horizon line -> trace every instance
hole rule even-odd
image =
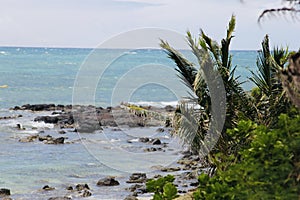
[[[115,50],[128,49],[128,50],[131,48],[113,48],[115,47],[109,48],[104,48],[90,47],[86,47],[78,46],[80,47],[70,46],[26,46],[4,45],[0,45],[0,48],[38,48],[55,49],[91,49],[89,50],[98,49],[117,49]],[[261,49],[233,49],[229,51],[258,51]],[[163,50],[162,48],[149,48],[147,49],[152,49]],[[176,50],[192,50],[190,49],[180,49],[180,48]],[[148,48],[144,48],[142,49],[146,49]],[[291,51],[295,51],[297,50],[293,50]],[[137,49],[139,48],[134,48]]]

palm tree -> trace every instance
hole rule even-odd
[[[278,119],[278,116],[282,113],[287,113],[290,109],[291,105],[285,95],[279,75],[280,71],[283,70],[288,59],[289,54],[288,49],[278,48],[274,48],[273,52],[270,51],[269,46],[269,39],[267,34],[262,43],[262,49],[259,53],[257,61],[258,72],[256,73],[251,70],[252,76],[250,79],[258,88],[258,93],[255,98],[255,105],[258,117],[255,119],[260,123],[269,126],[275,125]]]
[[[205,34],[202,29],[198,40],[193,38],[191,33],[187,31],[187,40],[192,52],[198,60],[199,70],[195,64],[190,62],[178,51],[174,49],[165,41],[161,41],[161,46],[172,60],[176,63],[179,76],[184,83],[190,88],[192,96],[187,101],[183,101],[176,111],[175,120],[177,125],[175,127],[177,135],[183,139],[184,144],[189,145],[192,151],[196,153],[205,154],[209,153],[210,158],[217,152],[222,152],[225,156],[235,152],[232,144],[232,140],[226,133],[226,129],[234,127],[240,118],[252,118],[254,113],[249,97],[242,88],[241,83],[235,75],[236,66],[232,68],[232,57],[229,52],[231,40],[232,40],[236,21],[234,16],[232,16],[227,29],[226,36],[222,41],[220,45]],[[220,138],[215,147],[210,153],[205,139],[210,133],[211,130],[220,132]],[[220,110],[224,107],[224,111],[217,115],[213,105],[214,101],[218,103]],[[219,123],[223,117],[225,120],[225,124]]]

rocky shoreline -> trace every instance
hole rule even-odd
[[[60,129],[59,134],[64,135],[66,129],[69,131],[84,133],[93,133],[101,130],[106,127],[116,128],[125,127],[131,128],[138,127],[163,127],[156,130],[162,132],[171,127],[171,119],[175,109],[169,105],[164,108],[157,108],[149,106],[145,107],[125,104],[115,107],[104,108],[92,106],[81,106],[42,104],[33,105],[27,104],[28,105],[18,106],[10,109],[17,111],[27,111],[37,113],[41,111],[50,111],[51,115],[43,115],[35,117],[33,121],[51,124]],[[153,175],[149,175],[152,178],[158,178],[165,174],[173,174],[175,178],[174,184],[178,187],[179,194],[185,194],[197,187],[198,183],[197,178],[200,173],[206,170],[206,167],[198,156],[193,155],[188,152],[182,152],[182,158],[174,165],[166,167],[156,167],[157,174]],[[65,196],[53,196],[48,199],[57,200],[77,198],[83,198],[92,196],[94,191],[89,188],[102,187],[114,187],[120,184],[117,177],[108,176],[98,180],[96,185],[91,186],[90,183],[80,183],[73,185],[58,189],[67,191]],[[126,200],[139,199],[145,195],[149,197],[150,194],[147,194],[145,183],[149,178],[147,173],[133,173],[128,177],[126,190],[129,194]],[[55,145],[64,145],[72,143],[68,138],[63,136],[57,137],[50,135],[45,135],[41,134],[30,135],[20,139],[19,142],[40,142],[44,144]],[[164,143],[157,138],[140,137],[137,142],[149,144],[149,148],[144,149],[145,152],[163,151],[169,145]],[[10,190],[6,188],[1,188],[0,194],[3,199],[10,199]],[[58,190],[48,185],[42,186],[40,190],[49,192]],[[17,129],[22,130],[22,124],[16,124]]]
[[[27,104],[22,106],[16,106],[11,110],[28,110],[36,112],[39,111],[53,111],[51,115],[43,116],[39,116],[34,119],[34,121],[49,123],[54,124],[62,128],[73,128],[77,131],[85,133],[91,133],[97,130],[101,130],[104,127],[127,127],[131,128],[136,127],[163,126],[171,126],[170,121],[173,115],[175,109],[171,106],[167,106],[164,108],[158,108],[150,106],[138,106],[127,104],[121,104],[120,106],[103,108],[90,105],[86,106],[72,105],[39,104],[32,105]]]

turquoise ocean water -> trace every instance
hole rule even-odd
[[[85,62],[92,50],[92,49],[45,48],[26,48],[0,47],[0,85],[8,85],[8,88],[0,89],[0,108],[7,108],[28,103],[52,103],[71,104],[74,83],[77,74],[80,68]],[[160,50],[137,50],[133,51],[127,51],[113,62],[110,65],[103,75],[103,78],[99,84],[96,91],[96,103],[104,106],[109,105],[112,91],[117,81],[121,77],[132,68],[138,66],[148,64],[156,65],[154,64],[164,65],[174,69],[174,63],[169,60],[164,52]],[[131,101],[172,101],[177,100],[172,93],[166,89],[153,84],[139,88],[132,97]],[[236,74],[241,76],[241,81],[245,80],[250,74],[249,69],[255,70],[255,65],[257,53],[254,51],[233,51],[233,66],[238,65]],[[105,58],[110,61],[120,52],[125,52],[121,50],[105,50],[98,50],[102,56],[100,62],[106,62]],[[141,74],[129,77],[128,82],[134,82],[135,79],[152,76],[154,80],[159,80],[159,76],[164,79],[164,74],[155,74],[155,70],[153,73]],[[245,82],[243,86],[247,91],[253,86],[250,82]],[[193,59],[189,52],[184,52],[184,54]],[[105,66],[98,66],[100,68]]]
[[[106,49],[97,50],[100,56],[99,60],[95,59],[91,62],[92,49],[60,48],[34,48],[0,47],[0,85],[8,85],[8,88],[0,88],[0,116],[14,116],[22,114],[22,118],[6,120],[0,120],[0,188],[10,188],[14,199],[46,199],[53,196],[61,196],[66,194],[65,190],[58,188],[64,188],[67,184],[87,183],[91,186],[93,195],[90,199],[123,199],[127,194],[122,186],[110,188],[98,188],[94,186],[98,179],[107,175],[117,176],[121,183],[125,182],[125,174],[106,166],[101,160],[101,156],[110,155],[111,145],[106,146],[106,140],[128,149],[126,141],[131,138],[117,131],[105,130],[110,134],[109,138],[95,135],[86,136],[88,144],[99,149],[99,156],[94,156],[90,154],[87,147],[79,142],[61,146],[44,145],[37,142],[31,143],[19,143],[18,140],[22,137],[42,131],[46,134],[57,134],[51,125],[32,122],[37,113],[9,110],[10,107],[18,106],[29,103],[34,104],[41,103],[72,104],[74,87],[80,87],[84,91],[89,89],[89,75],[83,73],[83,80],[87,80],[87,85],[76,85],[79,72],[91,63],[96,65],[91,67],[92,71],[95,67],[103,68],[103,72],[95,84],[94,93],[95,104],[101,106],[110,106],[113,98],[117,97],[117,101],[146,102],[154,102],[158,105],[163,102],[173,102],[179,99],[170,88],[160,84],[160,80],[169,79],[169,74],[165,74],[156,67],[169,69],[167,73],[173,73],[176,77],[175,65],[170,61],[162,50],[130,50]],[[255,70],[257,51],[232,51],[233,57],[233,66],[238,65],[236,73],[241,76],[241,81],[245,81],[250,74],[249,69]],[[126,92],[127,87],[133,87],[128,99],[122,99],[122,96],[114,95],[114,91]],[[48,184],[57,188],[54,192],[40,192],[41,187]],[[82,136],[67,131],[67,137],[72,141],[78,141]],[[129,171],[137,169],[138,162],[133,161],[128,167]],[[17,123],[21,124],[27,129],[21,132],[15,128]],[[250,90],[253,85],[247,82],[242,85],[246,90]],[[171,140],[164,134],[156,136],[166,141]],[[133,129],[133,135],[138,135],[143,129]],[[125,162],[120,157],[116,156],[113,162]],[[176,154],[171,151],[162,156],[172,157]],[[187,51],[182,51],[187,57],[193,59],[192,55]],[[156,80],[151,83],[144,84],[143,80]],[[137,82],[143,83],[137,87],[133,85]],[[136,144],[135,148],[137,152],[141,147]],[[82,100],[86,97],[83,91]],[[157,157],[158,161],[164,157]],[[50,113],[39,113],[39,115]],[[155,129],[151,130],[155,134]]]

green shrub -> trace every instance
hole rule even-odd
[[[248,132],[250,141],[248,144],[244,144],[242,148],[234,159],[230,158],[235,161],[225,170],[217,170],[216,174],[211,178],[205,174],[199,175],[199,188],[194,194],[195,199],[300,199],[300,184],[299,186],[300,177],[300,117],[290,118],[286,115],[281,115],[276,128],[270,129],[264,126],[258,126],[251,122],[241,121],[237,128],[227,131],[230,132]]]
[[[153,200],[171,200],[177,197],[177,189],[173,183],[173,182],[175,179],[172,175],[168,175],[164,177],[162,177],[156,180],[152,179],[148,180],[146,184],[146,188],[148,192],[154,192]]]

